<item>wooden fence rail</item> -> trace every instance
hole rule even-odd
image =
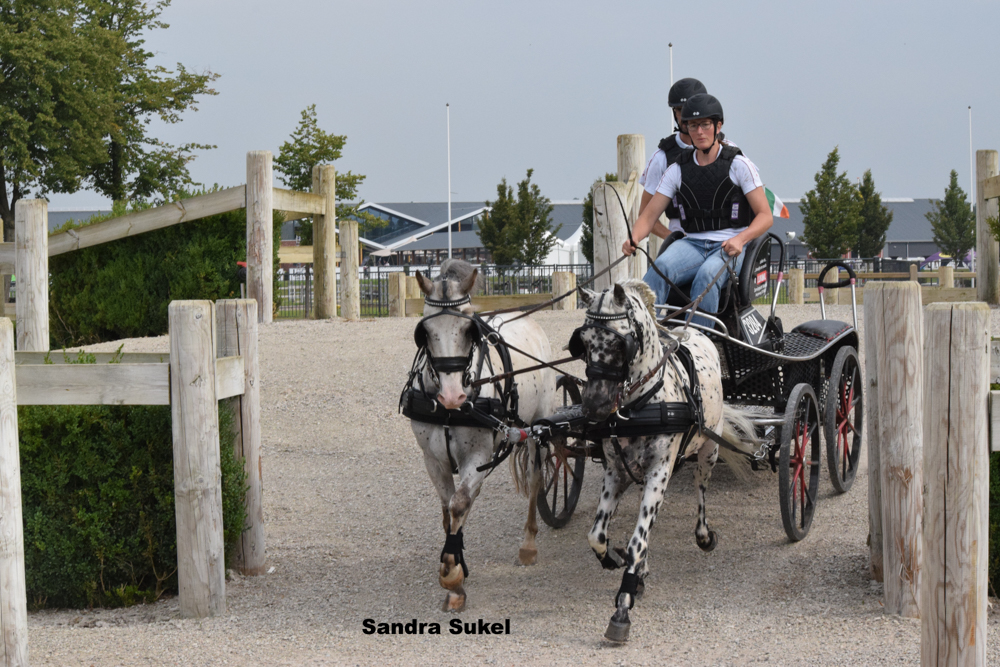
[[[172,411],[175,509],[177,518],[178,579],[182,615],[200,617],[222,614],[226,611],[219,452],[218,401],[227,401],[237,413],[237,438],[232,444],[247,473],[247,523],[234,565],[247,574],[261,574],[265,562],[261,488],[259,377],[256,301],[243,299],[219,301],[174,301],[169,308],[171,353],[94,354],[98,364],[78,364],[72,356],[40,351],[14,352],[13,327],[9,319],[0,318],[0,519],[6,527],[0,534],[0,638],[6,664],[27,665],[27,636],[20,484],[16,409],[18,405],[170,405]]]
[[[35,290],[34,285],[47,286],[47,279],[36,280],[34,276],[48,276],[48,257],[240,209],[247,210],[247,294],[258,303],[259,322],[271,322],[273,314],[273,214],[275,210],[286,212],[286,218],[296,219],[310,215],[315,216],[316,247],[298,251],[293,261],[314,263],[316,275],[317,318],[336,317],[337,274],[338,258],[344,261],[342,314],[347,320],[360,318],[360,280],[357,274],[358,229],[356,221],[341,221],[342,244],[336,243],[335,192],[335,169],[330,165],[317,165],[314,171],[314,192],[301,192],[273,187],[273,163],[270,151],[252,151],[247,154],[247,184],[189,198],[75,229],[48,236],[47,211],[44,200],[21,200],[17,203],[15,229],[17,243],[0,243],[0,275],[17,274],[19,298],[14,308],[18,322],[18,350],[44,350],[48,348],[48,323],[47,290]],[[10,315],[10,304],[5,304],[2,316]],[[281,251],[283,255],[296,254],[290,251]],[[340,244],[349,250],[342,254]]]

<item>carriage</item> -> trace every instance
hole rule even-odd
[[[738,275],[725,286],[718,315],[698,314],[712,322],[712,326],[688,325],[708,334],[718,349],[722,365],[722,381],[725,403],[750,408],[754,414],[752,421],[763,444],[748,457],[754,470],[768,468],[779,474],[779,502],[784,529],[792,542],[804,539],[810,527],[818,498],[821,461],[821,437],[825,441],[827,466],[833,486],[840,494],[850,490],[859,464],[863,424],[863,385],[858,352],[857,312],[854,271],[845,262],[831,262],[820,272],[818,283],[821,319],[804,322],[786,333],[775,313],[777,290],[784,273],[785,249],[782,240],[768,233],[746,245],[746,258]],[[538,512],[549,526],[558,528],[567,524],[578,502],[587,458],[603,462],[602,448],[587,439],[586,427],[579,411],[580,391],[571,377],[561,376],[558,383],[564,407],[536,428],[548,445],[543,460],[543,481],[538,498]],[[827,319],[823,290],[851,287],[854,324]],[[679,327],[686,323],[673,317],[688,300],[686,295],[672,295],[660,324]],[[766,318],[750,304],[765,297],[773,284],[769,314]],[[778,281],[770,281],[771,248],[776,245],[779,254]],[[845,268],[848,278],[826,282],[829,272]],[[669,237],[660,252],[675,239]]]

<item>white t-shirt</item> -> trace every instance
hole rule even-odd
[[[668,166],[665,152],[659,148],[649,160],[645,169],[638,183],[643,186],[646,192],[652,195],[657,192],[657,188]],[[669,219],[668,224],[668,231],[672,233],[676,231],[684,232],[679,219]],[[688,149],[693,147],[681,140],[679,132],[672,135],[680,149]],[[723,139],[722,145],[737,146],[727,139]]]
[[[729,178],[740,187],[745,195],[754,190],[763,186],[756,166],[743,155],[737,155],[732,162],[729,174]],[[669,166],[663,175],[656,189],[657,192],[668,197],[672,200],[681,184],[681,173],[680,166],[676,163]],[[725,241],[743,231],[746,227],[703,232],[687,233],[688,238],[716,241]],[[695,164],[699,163],[699,151],[694,154]]]

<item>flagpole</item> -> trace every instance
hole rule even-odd
[[[673,86],[673,66],[672,47],[672,43],[668,43],[669,52],[670,74],[670,85]]]
[[[968,107],[969,125],[969,144],[970,166],[970,181],[969,202],[976,202],[975,194],[973,193],[975,174],[975,168],[972,138],[972,119],[971,106]]]
[[[451,181],[450,158],[450,105],[446,103],[447,142],[447,165],[448,193],[447,197],[448,205],[448,258],[452,258],[452,235],[451,222],[452,218],[451,195]]]

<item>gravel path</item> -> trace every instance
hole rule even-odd
[[[837,497],[828,480],[824,458],[819,504],[809,537],[797,544],[788,543],[781,526],[776,475],[764,470],[742,483],[720,465],[709,487],[708,518],[721,539],[715,552],[704,554],[695,546],[696,501],[689,467],[673,480],[650,542],[651,568],[645,595],[632,612],[632,640],[622,648],[602,641],[621,573],[602,571],[584,536],[594,516],[600,481],[597,464],[588,464],[585,486],[575,516],[564,530],[539,529],[539,564],[526,569],[515,564],[527,502],[516,495],[505,467],[488,479],[465,528],[466,557],[471,570],[464,621],[510,621],[510,636],[454,636],[447,633],[453,616],[437,610],[444,593],[437,583],[436,563],[442,543],[439,505],[406,420],[395,413],[398,396],[412,358],[414,318],[356,322],[302,321],[276,323],[261,330],[265,511],[269,575],[229,581],[227,616],[200,621],[179,619],[177,599],[120,610],[32,612],[29,616],[29,651],[33,665],[172,665],[465,664],[850,665],[919,665],[919,622],[884,616],[880,605],[881,587],[867,577],[867,466],[864,459],[851,493]],[[369,636],[362,633],[363,618],[383,622],[440,622],[443,636]],[[554,345],[562,346],[582,319],[582,312],[538,314]],[[620,545],[633,527],[639,492],[628,491],[610,535]],[[778,308],[787,328],[818,315],[817,306]],[[1000,664],[1000,615],[990,614],[988,664]],[[167,351],[167,338],[127,341],[126,351]],[[833,306],[831,317],[850,321],[850,308]],[[1000,311],[993,310],[992,332],[1000,333]]]

